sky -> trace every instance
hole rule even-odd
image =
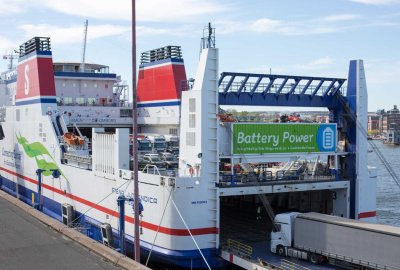
[[[400,0],[268,0],[137,0],[137,54],[166,45],[180,45],[182,49],[188,78],[195,76],[200,52],[200,41],[205,27],[209,21],[216,29],[216,45],[220,50],[220,72],[226,71],[260,73],[267,73],[293,75],[316,76],[347,78],[349,60],[364,59],[369,99],[369,111],[392,108],[395,104],[400,105]],[[118,74],[130,85],[132,80],[131,65],[131,0],[0,0],[0,54],[9,54],[22,43],[35,36],[51,37],[53,56],[53,61],[80,61],[82,52],[84,22],[87,18],[89,22],[86,52],[86,62],[108,65],[111,71]],[[5,70],[8,64],[7,60],[0,60],[0,70]]]

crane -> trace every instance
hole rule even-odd
[[[14,66],[13,67],[14,59],[18,59],[18,55],[13,53],[9,53],[11,54],[3,55],[3,59],[5,60],[9,60],[8,70],[12,70]],[[16,52],[18,51],[13,51]]]

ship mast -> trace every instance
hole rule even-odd
[[[138,173],[138,155],[137,151],[138,147],[137,142],[138,133],[137,128],[137,108],[136,69],[136,14],[135,1],[137,0],[132,0],[132,90],[133,106],[132,110],[133,122],[133,168],[134,175],[133,179],[134,185],[134,246],[134,260],[140,263],[140,250],[139,227],[139,196]]]
[[[84,72],[85,70],[85,58],[86,50],[87,34],[88,24],[88,20],[86,20],[84,24],[84,28],[83,41],[82,55],[81,64],[81,72]]]

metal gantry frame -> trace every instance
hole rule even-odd
[[[337,103],[337,94],[341,92],[346,79],[338,78],[316,77],[301,76],[266,74],[223,72],[218,80],[219,92],[219,105],[238,105],[261,106],[288,106],[311,107],[334,107]]]

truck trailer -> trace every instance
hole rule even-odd
[[[362,222],[362,221],[333,216],[317,213],[302,213],[293,212],[276,215],[274,229],[271,233],[271,252],[284,256],[294,257],[307,260],[316,264],[326,261],[334,265],[350,269],[369,269],[400,270],[400,228],[391,226]]]

